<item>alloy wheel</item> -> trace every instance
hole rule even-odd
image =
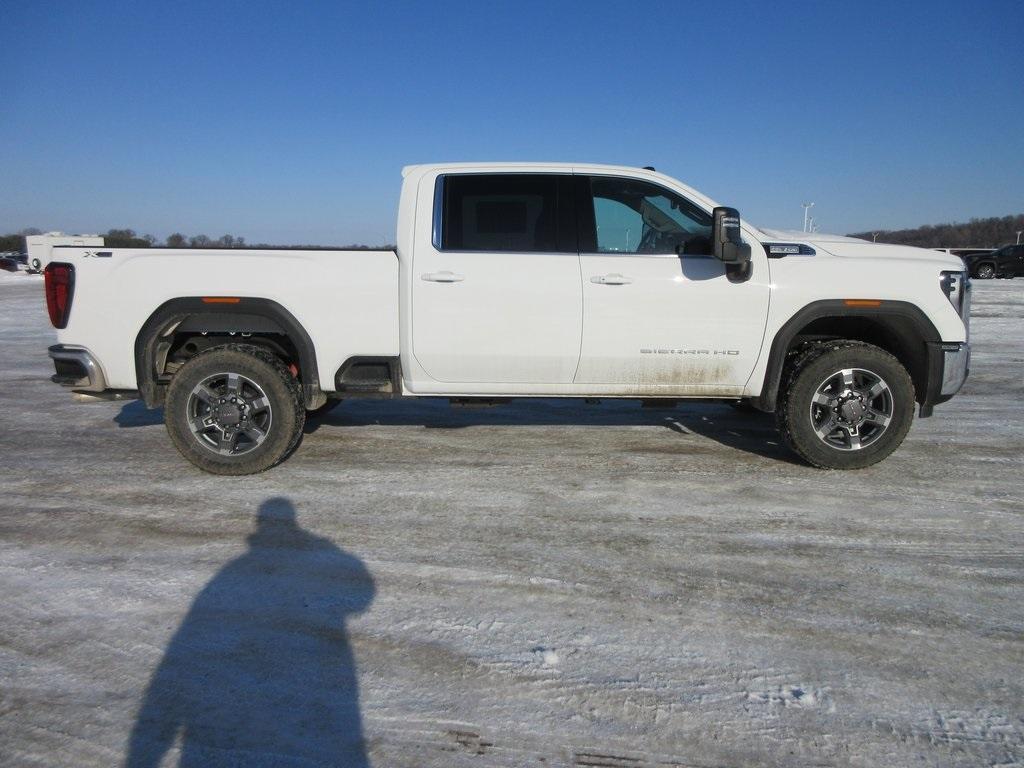
[[[862,368],[844,368],[831,374],[823,380],[815,390],[809,410],[811,425],[818,438],[832,448],[845,451],[861,450],[875,443],[888,428],[894,414],[894,402],[892,392],[887,383],[877,374]]]
[[[231,456],[245,454],[255,449],[265,440],[271,428],[273,417],[270,401],[261,387],[254,380],[233,372],[210,375],[194,387],[189,396],[186,407],[188,423],[192,433],[203,447],[218,454]]]

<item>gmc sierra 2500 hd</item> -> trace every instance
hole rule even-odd
[[[592,165],[506,164],[417,165],[404,168],[395,251],[58,248],[46,270],[46,300],[60,343],[50,348],[59,384],[104,398],[141,397],[151,409],[163,405],[169,437],[184,457],[205,471],[229,475],[261,472],[286,458],[300,437],[307,413],[340,398],[424,396],[491,400],[522,397],[725,399],[776,414],[783,440],[810,464],[825,468],[859,469],[885,458],[899,446],[911,426],[916,403],[924,417],[959,390],[968,374],[969,278],[960,259],[932,251],[825,235],[759,230],[701,194],[652,169]]]

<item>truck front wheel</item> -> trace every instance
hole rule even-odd
[[[169,384],[165,406],[165,423],[172,442],[185,458],[204,471],[224,475],[253,474],[270,468],[288,456],[298,443],[305,420],[305,410],[299,383],[282,361],[266,350],[256,346],[239,344],[214,347],[190,359],[176,373]]]
[[[809,344],[792,357],[785,376],[777,416],[780,432],[787,445],[810,464],[828,469],[858,469],[877,463],[895,451],[903,441],[912,423],[915,404],[915,392],[911,377],[897,359],[882,349],[865,343],[841,340]]]

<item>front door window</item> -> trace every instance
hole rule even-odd
[[[591,177],[591,186],[596,234],[595,253],[668,254],[683,253],[710,254],[711,216],[677,194],[654,184],[638,180],[612,177]]]

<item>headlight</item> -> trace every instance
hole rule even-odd
[[[966,321],[969,314],[971,284],[968,274],[964,271],[942,271],[940,281],[941,289],[960,316]]]

